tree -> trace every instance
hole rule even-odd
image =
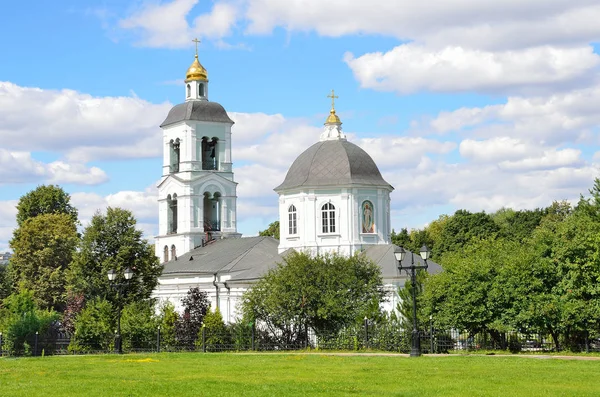
[[[312,257],[305,253],[292,252],[284,258],[284,262],[271,270],[243,296],[242,309],[245,319],[252,320],[263,323],[272,331],[279,330],[288,342],[298,340],[305,332],[308,326],[319,332],[328,331],[334,332],[345,326],[362,322],[363,317],[373,318],[380,313],[373,313],[374,307],[378,312],[380,303],[386,294],[383,289],[380,268],[363,255],[357,254],[349,258],[335,254],[319,255]]]
[[[222,350],[232,343],[229,331],[223,320],[223,318],[219,310],[217,309],[214,311],[208,310],[204,319],[205,346],[209,351]]]
[[[70,195],[66,193],[63,189],[56,185],[41,185],[20,198],[17,208],[17,223],[19,227],[28,219],[44,214],[65,214],[69,216],[73,223],[77,223],[78,210],[70,204]]]
[[[83,351],[88,351],[109,350],[114,343],[116,329],[115,312],[113,305],[108,301],[102,298],[98,298],[87,302],[86,307],[80,312],[75,321],[75,333],[71,340],[69,349],[76,352]]]
[[[190,289],[187,294],[182,300],[182,303],[184,307],[184,313],[178,320],[175,327],[176,338],[180,345],[192,348],[197,338],[204,319],[210,306],[210,302],[207,293],[196,287]]]
[[[396,233],[393,229],[391,235],[392,236],[390,236],[392,244],[403,247],[409,250],[410,250],[411,240],[407,228],[402,228],[399,233]]]
[[[68,277],[70,289],[75,292],[82,292],[87,300],[97,297],[105,297],[114,305],[120,302],[126,305],[131,302],[148,299],[157,284],[162,268],[154,252],[154,247],[142,238],[142,231],[136,229],[136,220],[130,211],[118,208],[109,207],[105,215],[97,213],[93,216],[89,224],[85,229],[79,250],[74,256],[72,265]],[[128,266],[134,271],[134,276],[127,284],[124,295],[119,302],[115,292],[111,287],[107,275],[109,269],[114,269],[120,276]]]
[[[170,302],[167,301],[160,305],[159,321],[161,340],[161,346],[162,346],[168,349],[174,347],[176,343],[176,325],[178,321],[179,316],[175,310],[174,305]]]
[[[10,260],[9,270],[11,279],[19,291],[28,290],[33,292],[38,306],[43,309],[52,308],[58,311],[64,310],[66,299],[66,273],[79,240],[77,229],[70,215],[62,213],[53,213],[51,214],[42,214],[24,221],[19,228],[15,230],[13,238],[9,243],[14,252]]]
[[[447,252],[460,250],[474,238],[483,239],[495,238],[500,229],[491,216],[484,212],[474,213],[464,210],[457,210],[455,214],[446,221],[440,234],[439,239],[434,249],[434,253],[438,259]]]
[[[131,303],[124,308],[122,314],[121,325],[124,347],[128,349],[136,349],[154,347],[156,342],[156,337],[159,320],[155,315],[154,304],[154,300],[146,300]]]
[[[30,352],[33,348],[35,333],[44,334],[58,318],[58,314],[51,310],[41,310],[36,306],[32,291],[23,290],[4,299],[2,309],[0,309],[0,330],[3,334],[4,348],[13,354],[20,355]]]
[[[0,301],[10,295],[11,285],[10,279],[9,276],[6,265],[0,264]]]
[[[506,328],[506,324],[502,322],[503,315],[513,299],[512,295],[504,295],[511,290],[507,288],[494,289],[505,281],[499,275],[503,267],[508,263],[514,262],[523,267],[528,264],[518,259],[525,248],[514,242],[508,242],[504,240],[473,240],[461,250],[444,255],[444,272],[431,276],[425,286],[424,297],[425,305],[432,313],[438,328],[465,330],[472,334],[476,334],[480,332],[491,332],[499,340],[499,332]]]
[[[520,242],[524,242],[526,239],[530,238],[535,229],[539,226],[542,219],[548,212],[548,208],[542,209],[538,208],[534,210],[522,210],[516,211],[507,208],[503,208],[490,215],[499,228],[499,235],[505,238]]]
[[[279,221],[276,221],[269,224],[268,228],[264,230],[259,232],[259,236],[267,236],[272,237],[278,240],[279,240],[280,236],[280,225]]]

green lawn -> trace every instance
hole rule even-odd
[[[410,358],[398,356],[334,356],[315,353],[302,355],[286,354],[238,354],[163,353],[159,354],[143,354],[30,358],[0,358],[0,396],[193,396],[208,395],[291,396],[324,395],[469,396],[600,396],[600,361],[585,361],[512,357],[460,356]]]

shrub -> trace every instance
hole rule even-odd
[[[104,350],[110,350],[114,343],[114,336],[115,323],[113,318],[114,310],[111,304],[104,299],[97,299],[88,302],[87,306],[78,315],[75,320],[75,331],[69,347],[69,351],[80,352],[84,352]]]
[[[202,345],[202,331],[205,332],[205,347],[207,351],[214,351],[230,349],[231,341],[231,337],[228,329],[224,323],[222,316],[218,308],[214,312],[209,310],[204,318],[203,325],[204,331],[201,328],[199,336],[199,344]]]
[[[156,336],[159,320],[154,313],[154,306],[153,301],[149,300],[134,302],[126,306],[123,310],[121,320],[121,331],[123,343],[123,348],[128,349],[151,349],[156,347]]]
[[[13,355],[18,355],[31,354],[36,332],[41,335],[45,334],[52,324],[58,319],[59,315],[55,312],[51,310],[42,310],[38,309],[35,303],[32,292],[24,290],[19,293],[11,295],[4,299],[3,303],[4,307],[0,312],[0,329],[3,333],[3,339],[4,349]]]
[[[174,305],[167,301],[160,306],[160,314],[159,320],[161,339],[161,349],[170,350],[174,349],[176,345],[176,337],[175,328],[179,318],[179,316],[175,310]]]

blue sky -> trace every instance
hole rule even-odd
[[[0,19],[0,251],[7,249],[13,226],[17,199],[40,183],[58,183],[71,194],[85,225],[94,212],[110,205],[132,209],[149,239],[157,230],[156,182],[160,176],[161,123],[171,106],[184,101],[183,78],[195,52],[191,38],[200,37],[200,60],[209,72],[210,100],[221,102],[236,122],[233,132],[233,160],[238,189],[238,229],[251,236],[277,218],[277,196],[271,189],[282,181],[292,160],[317,140],[329,107],[328,92],[333,88],[339,96],[336,106],[348,138],[369,152],[395,190],[392,196],[392,224],[395,229],[421,227],[442,214],[460,209],[494,211],[502,207],[533,208],[563,199],[573,200],[590,187],[598,173],[599,77],[600,7],[596,1],[541,0],[493,2],[473,0],[450,0],[423,7],[423,2],[376,0],[367,3],[353,0],[266,0],[76,1],[3,3]]]

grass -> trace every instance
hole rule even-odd
[[[27,358],[0,358],[0,396],[197,396],[201,395],[292,396],[322,395],[429,396],[600,396],[600,361],[587,361],[514,357],[458,356],[410,358],[398,356],[348,356],[312,354],[237,354],[162,353],[158,354],[145,354]]]

